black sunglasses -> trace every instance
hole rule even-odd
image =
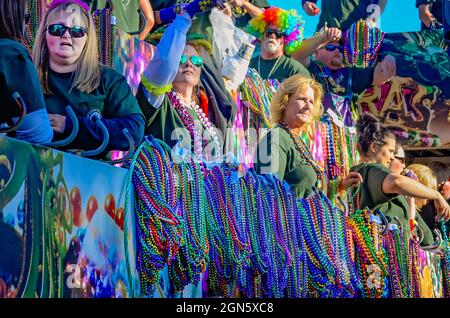
[[[269,29],[265,31],[265,35],[266,37],[270,37],[271,35],[275,35],[275,37],[279,39],[280,38],[284,36],[284,33],[278,30],[270,29]]]
[[[66,32],[68,30],[71,37],[76,38],[80,38],[84,36],[87,32],[87,29],[83,27],[79,26],[70,27],[70,28],[62,24],[52,24],[48,26],[48,33],[54,36],[63,36]]]
[[[330,52],[332,52],[337,49],[339,49],[340,52],[343,52],[344,49],[343,46],[336,45],[330,44],[326,45],[325,44],[324,49],[325,49]]]

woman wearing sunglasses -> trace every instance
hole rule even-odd
[[[188,14],[182,14],[177,17],[172,24],[165,31],[157,47],[155,55],[145,72],[137,94],[137,98],[147,121],[145,130],[145,134],[162,140],[174,150],[173,155],[182,156],[187,155],[186,160],[194,159],[200,161],[209,160],[221,154],[219,133],[210,119],[216,119],[214,111],[209,107],[210,101],[200,83],[200,76],[202,71],[203,61],[201,54],[203,48],[189,41],[187,33],[191,24]]]
[[[10,126],[15,124],[21,114],[20,108],[13,96],[15,92],[19,93],[26,107],[27,114],[23,119],[22,123],[10,135],[29,142],[45,144],[51,142],[53,134],[49,124],[44,98],[37,74],[29,53],[23,44],[24,37],[25,15],[26,0],[0,0],[0,99],[3,104],[0,116],[0,124],[6,123]]]
[[[122,133],[123,128],[127,128],[137,145],[143,139],[144,118],[125,78],[113,69],[100,65],[98,58],[97,39],[93,21],[87,5],[79,0],[54,0],[49,6],[38,31],[33,50],[33,57],[44,92],[51,126],[55,133],[56,140],[63,138],[71,132],[72,122],[67,116],[65,109],[67,105],[71,106],[78,118],[80,128],[77,137],[67,148],[88,149],[98,148],[103,139],[102,134],[88,116],[92,111],[97,110],[101,113],[103,122],[109,131],[109,139],[108,150],[116,149],[121,150],[128,150],[128,140]]]

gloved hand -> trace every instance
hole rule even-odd
[[[175,18],[177,14],[183,14],[183,12],[187,12],[192,19],[196,14],[210,10],[214,7],[223,7],[224,5],[222,0],[195,0],[187,4],[174,5],[170,7],[163,9],[159,11],[160,19],[162,24],[166,24],[172,22]]]

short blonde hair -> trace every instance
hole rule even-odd
[[[308,87],[312,88],[314,92],[314,101],[313,120],[316,120],[320,118],[323,112],[322,102],[323,92],[322,86],[317,82],[313,79],[304,76],[299,74],[296,74],[287,79],[284,80],[280,86],[277,92],[273,95],[270,107],[270,110],[272,118],[275,123],[279,123],[282,119],[284,111],[286,107],[290,96],[298,93]]]
[[[418,178],[418,181],[424,185],[434,190],[437,190],[437,180],[435,175],[431,169],[427,166],[420,164],[412,164],[407,167],[407,169],[408,169],[415,173]],[[417,210],[421,208],[426,204],[427,200],[415,198],[416,206]]]
[[[74,74],[74,78],[71,89],[76,88],[82,92],[86,93],[90,93],[96,89],[100,84],[101,75],[100,70],[100,64],[98,58],[98,47],[95,26],[91,14],[87,12],[75,2],[68,0],[48,10],[45,14],[36,36],[35,43],[33,49],[33,60],[37,70],[44,93],[48,95],[52,94],[49,88],[48,77],[48,71],[50,66],[49,61],[49,54],[46,39],[46,34],[49,23],[55,15],[67,10],[72,6],[78,7],[76,11],[80,13],[82,19],[87,29],[87,37],[85,45],[81,54],[77,61],[76,68]]]

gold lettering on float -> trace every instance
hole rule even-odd
[[[371,90],[365,91],[358,101],[359,106],[382,118],[386,118],[386,113],[394,111],[398,114],[399,118],[405,120],[410,117],[416,122],[422,122],[425,118],[429,118],[432,116],[424,116],[424,112],[428,112],[432,115],[431,107],[436,101],[439,90],[436,86],[428,87],[419,84],[410,77],[401,77],[397,76],[393,78],[391,83],[380,86],[374,86]],[[431,94],[431,98],[423,98]],[[383,91],[387,86],[387,92]]]

